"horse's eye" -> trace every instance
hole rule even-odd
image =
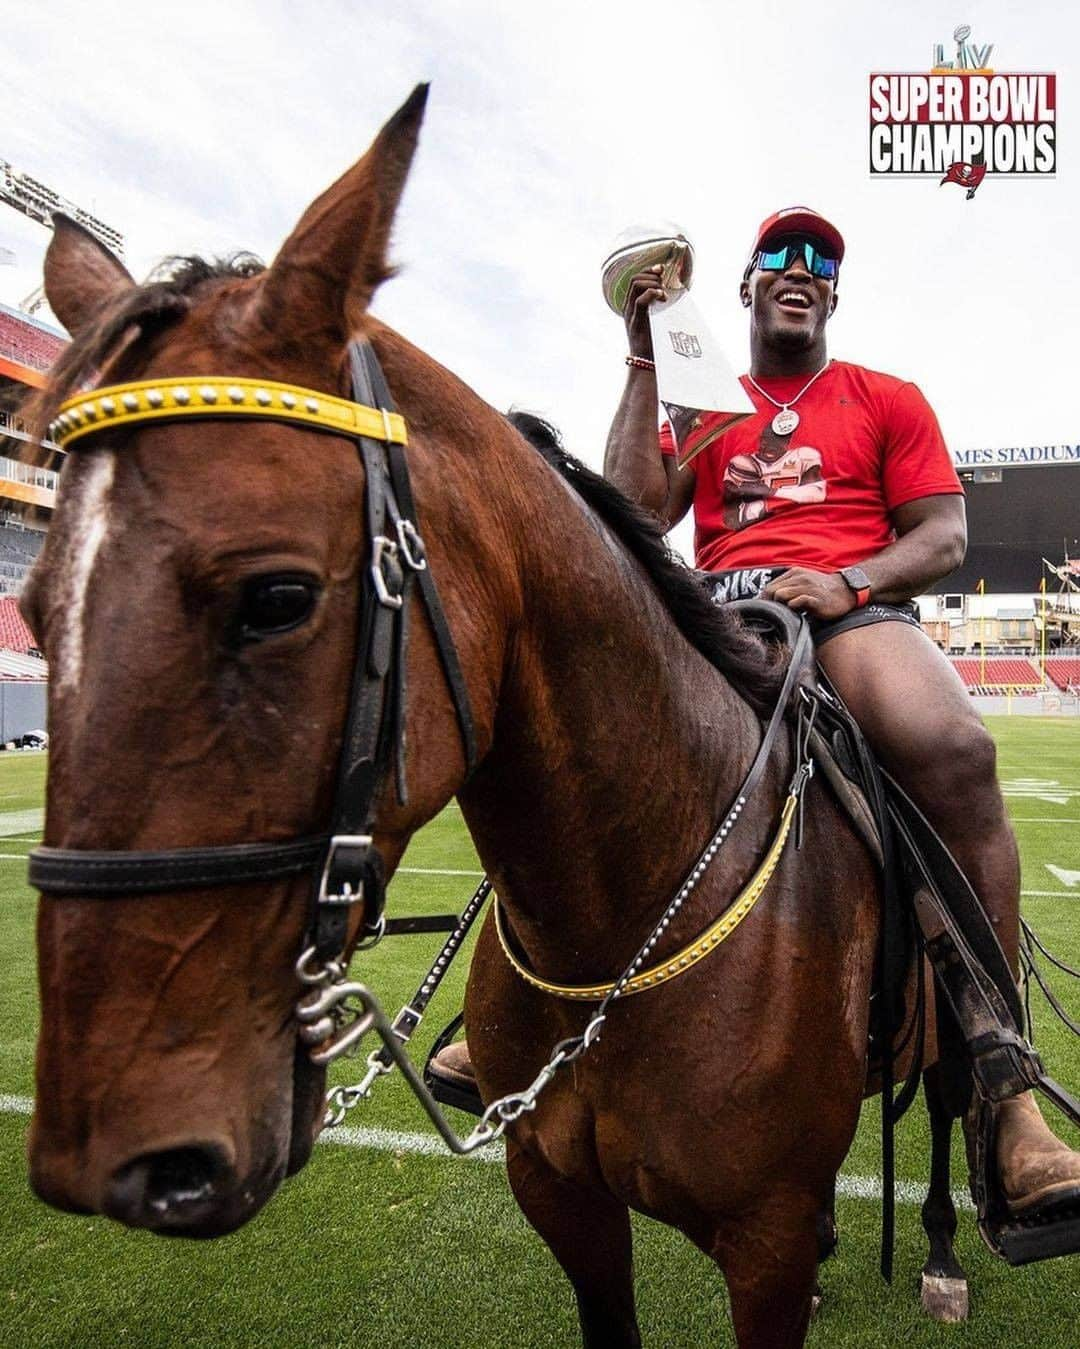
[[[237,617],[237,628],[240,639],[245,642],[256,642],[291,630],[303,624],[313,612],[320,591],[317,583],[309,577],[279,574],[252,578],[244,585]]]

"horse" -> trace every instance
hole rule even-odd
[[[667,560],[656,529],[610,488],[577,489],[472,390],[370,313],[425,108],[422,85],[383,128],[364,157],[309,207],[269,268],[185,260],[143,287],[78,224],[58,217],[45,265],[47,297],[74,340],[53,374],[51,405],[95,382],[205,392],[204,416],[108,424],[124,408],[90,402],[81,424],[101,420],[66,459],[53,525],[22,604],[51,668],[45,851],[106,866],[94,894],[43,881],[38,925],[41,1019],[29,1153],[32,1188],[50,1205],[172,1235],[216,1237],[245,1224],[308,1159],[323,1117],[325,1077],[297,1036],[297,957],[309,939],[311,862],[276,871],[192,872],[181,892],[165,879],[128,894],[108,860],[220,856],[324,835],[333,807],[372,539],[365,508],[365,467],[351,435],[209,405],[266,382],[347,401],[353,339],[373,351],[408,431],[408,464],[427,569],[437,585],[471,712],[471,750],[435,623],[414,588],[399,711],[401,764],[374,784],[372,843],[389,878],[413,834],[456,794],[520,960],[549,980],[585,985],[611,979],[627,965],[739,792],[781,679],[765,645]],[[714,1260],[726,1281],[737,1342],[746,1349],[803,1344],[818,1267],[819,1228],[856,1126],[867,1077],[868,1010],[880,919],[875,863],[828,792],[815,782],[798,849],[789,837],[761,900],[717,950],[663,985],[613,1003],[599,1037],[506,1132],[506,1166],[515,1199],[571,1280],[586,1345],[637,1345],[629,1209],[676,1227]],[[556,1043],[580,1034],[590,1009],[535,988],[514,971],[489,920],[477,939],[465,1015],[482,1095],[488,1102],[533,1080]],[[783,734],[728,838],[655,948],[661,961],[695,937],[745,888],[774,839],[797,753]],[[342,946],[355,946],[365,921],[364,905],[343,909]]]

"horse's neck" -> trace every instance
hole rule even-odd
[[[459,601],[456,617],[473,678],[469,689],[489,746],[482,763],[459,795],[471,832],[528,952],[542,968],[551,968],[549,942],[568,978],[565,952],[610,952],[613,932],[632,942],[644,917],[659,913],[730,803],[760,739],[758,719],[715,668],[682,636],[643,570],[567,484],[471,391],[390,330],[378,327],[371,335],[419,448],[414,465],[435,515],[441,506],[454,514],[442,524],[461,546],[445,552],[445,592]],[[486,603],[461,606],[470,594]]]
[[[462,804],[483,858],[512,914],[516,933],[541,968],[551,968],[549,942],[559,947],[555,967],[569,972],[566,950],[579,950],[591,970],[597,951],[610,951],[612,932],[639,936],[673,893],[734,795],[761,736],[757,719],[712,665],[679,633],[663,602],[636,562],[565,484],[546,481],[542,511],[536,511],[522,542],[526,617],[510,643],[491,752],[478,777],[462,795]],[[549,480],[546,465],[535,466]]]

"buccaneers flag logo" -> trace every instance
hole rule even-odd
[[[939,186],[948,183],[954,183],[967,188],[966,199],[971,200],[986,174],[987,170],[985,163],[970,163],[958,161],[950,165],[945,174],[940,181]]]

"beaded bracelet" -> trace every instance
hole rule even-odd
[[[626,365],[635,368],[647,370],[655,370],[655,362],[650,359],[632,355],[627,355],[625,358]]]

